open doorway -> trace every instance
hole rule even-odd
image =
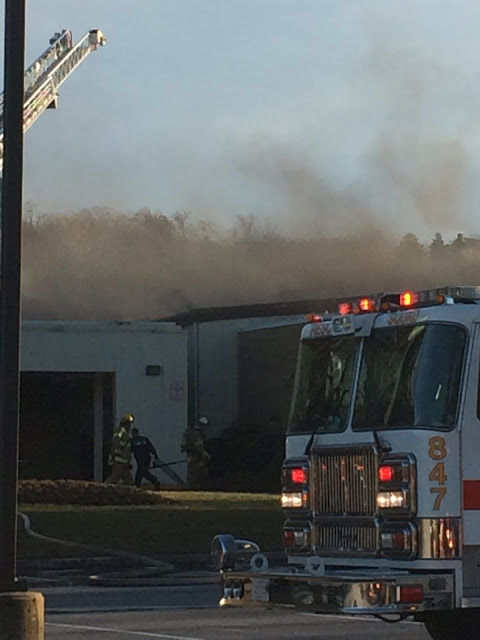
[[[104,476],[106,459],[114,425],[114,403],[115,373],[44,372],[22,372],[20,391],[20,478],[102,480]]]

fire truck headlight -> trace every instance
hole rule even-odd
[[[281,504],[282,508],[304,508],[308,506],[308,492],[285,492],[281,494]]]
[[[415,515],[417,507],[416,492],[416,463],[413,454],[398,454],[390,453],[381,457],[377,471],[378,488],[377,499],[377,506],[379,510],[386,512],[382,515],[388,516],[389,513],[394,516],[401,514],[411,519]]]
[[[402,491],[382,491],[377,494],[377,504],[378,508],[382,509],[403,508],[407,507],[407,497],[405,491],[401,490]]]

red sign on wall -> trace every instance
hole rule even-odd
[[[185,386],[183,382],[179,381],[173,381],[170,385],[169,390],[170,388],[170,400],[175,401],[182,401],[185,397]]]

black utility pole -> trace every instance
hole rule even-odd
[[[21,307],[21,246],[23,183],[23,117],[25,50],[25,26],[26,0],[5,0],[5,16],[3,138],[3,173],[2,196],[0,301],[0,592],[19,591],[19,586],[16,580],[16,554],[19,423],[19,367]]]

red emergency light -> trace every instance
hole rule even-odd
[[[399,298],[399,302],[400,306],[405,307],[411,306],[417,304],[419,301],[419,294],[416,292],[407,291],[400,294]]]
[[[310,323],[319,323],[323,321],[323,317],[321,315],[313,313],[309,313],[306,317],[306,321]]]
[[[293,483],[298,484],[305,484],[307,481],[307,473],[306,469],[302,468],[295,468],[291,469],[291,479]]]
[[[395,470],[393,466],[387,465],[383,465],[378,467],[378,477],[379,481],[383,483],[387,483],[392,481],[395,475]]]
[[[403,585],[398,588],[398,603],[410,603],[414,604],[422,602],[424,597],[423,589],[423,585]]]
[[[358,303],[358,307],[361,312],[370,312],[375,310],[376,308],[376,302],[374,299],[368,298],[361,298]]]
[[[338,305],[338,310],[341,316],[342,315],[347,315],[351,313],[353,313],[353,306],[351,302],[343,302]]]
[[[285,529],[283,532],[284,546],[287,547],[291,547],[295,545],[295,534],[294,530],[290,529]]]

